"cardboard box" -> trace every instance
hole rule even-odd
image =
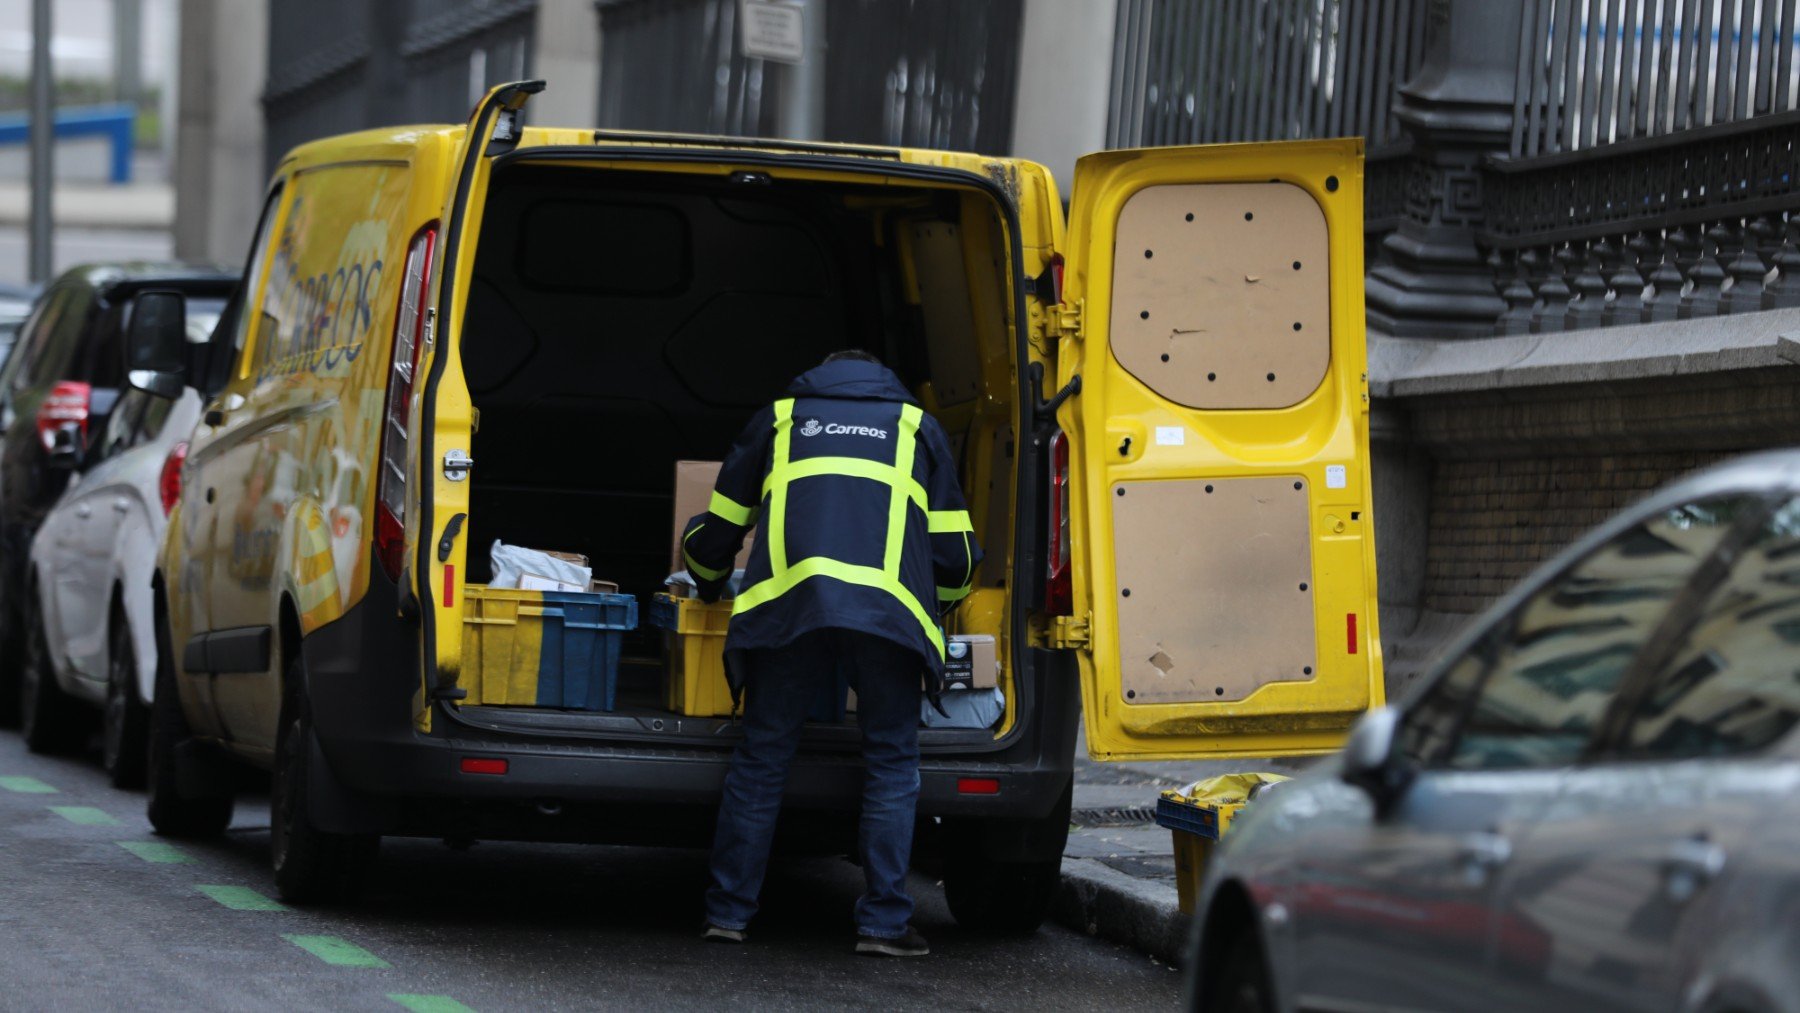
[[[946,638],[945,689],[991,689],[997,687],[998,665],[995,638],[991,635],[957,635]]]
[[[682,551],[681,540],[690,518],[707,510],[722,462],[704,461],[676,461],[675,468],[674,514],[671,556],[671,572],[683,571],[686,567]],[[735,561],[733,569],[744,569],[756,533],[753,527],[747,535]]]

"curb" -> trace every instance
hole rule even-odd
[[[1062,878],[1051,906],[1051,915],[1070,928],[1138,948],[1159,959],[1180,966],[1186,947],[1190,917],[1180,912],[1173,885],[1137,879],[1092,859],[1065,858],[1062,865]]]

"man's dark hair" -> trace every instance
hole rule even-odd
[[[845,349],[830,353],[823,361],[823,365],[841,361],[856,361],[881,365],[881,359],[861,349]]]

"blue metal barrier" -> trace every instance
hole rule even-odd
[[[135,108],[129,104],[62,108],[56,111],[53,134],[58,141],[78,137],[101,136],[109,139],[111,159],[108,179],[115,184],[129,182],[131,174],[131,156],[134,140]],[[0,145],[29,144],[29,116],[22,113],[0,115]]]

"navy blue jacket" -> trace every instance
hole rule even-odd
[[[734,694],[741,685],[739,651],[781,647],[810,631],[825,628],[855,629],[879,635],[916,651],[934,697],[941,684],[944,646],[940,617],[969,592],[980,555],[945,432],[920,407],[889,369],[873,363],[844,359],[814,368],[796,379],[785,397],[759,412],[743,431],[721,468],[708,511],[691,519],[684,533],[684,558],[704,600],[717,601],[746,532],[755,524],[756,534],[725,645]]]

